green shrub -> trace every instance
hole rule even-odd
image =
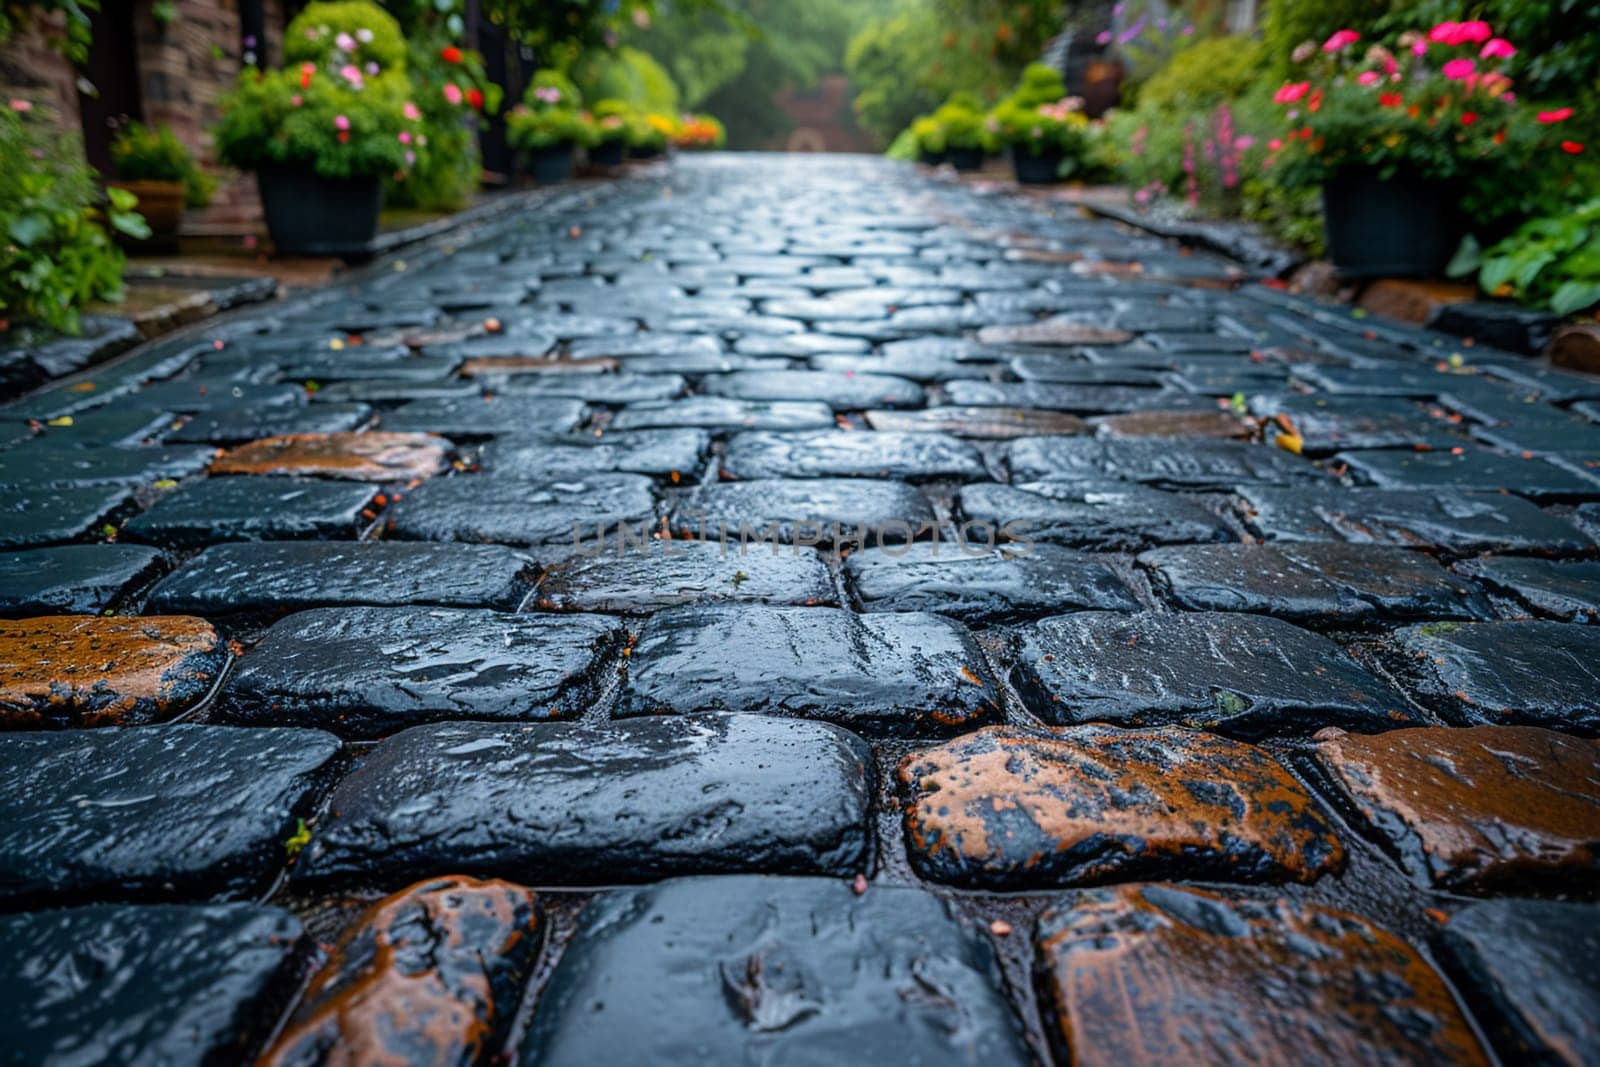
[[[603,99],[596,103],[592,111],[595,143],[600,144],[629,140],[629,125],[635,114],[635,110],[625,101],[616,99]]]
[[[550,107],[538,109],[522,105],[511,110],[506,116],[508,139],[514,148],[525,151],[541,150],[565,144],[591,146],[598,141],[598,132],[595,122],[583,113],[574,108]]]
[[[1593,199],[1572,211],[1528,221],[1493,246],[1483,249],[1469,236],[1448,270],[1454,277],[1477,273],[1479,286],[1492,296],[1509,297],[1566,315],[1600,304],[1600,199]]]
[[[1056,102],[1067,96],[1067,90],[1062,74],[1054,68],[1042,63],[1033,63],[1024,69],[1018,86],[1003,103],[1025,109]]]
[[[1259,42],[1246,36],[1225,36],[1198,41],[1175,54],[1168,65],[1150,77],[1138,91],[1138,108],[1148,115],[1164,110],[1210,109],[1222,101],[1242,96],[1261,78],[1266,48]]]
[[[957,92],[945,105],[937,109],[932,117],[941,127],[947,149],[992,151],[999,145],[995,133],[986,122],[975,94]]]
[[[335,69],[351,63],[366,73],[368,63],[376,63],[381,70],[403,71],[407,60],[407,45],[399,24],[390,14],[368,0],[326,0],[310,3],[290,21],[283,38],[284,63],[287,68],[306,62]]]
[[[572,68],[571,75],[584,100],[620,100],[639,111],[674,114],[679,110],[679,92],[669,73],[645,52],[626,46],[611,52],[593,51],[585,54]]]
[[[121,300],[124,256],[105,230],[104,223],[133,237],[149,237],[149,228],[133,210],[134,197],[122,190],[111,190],[104,210],[97,206],[100,193],[94,172],[83,163],[80,142],[11,108],[0,108],[0,186],[0,319],[10,324],[34,323],[68,333],[80,332],[80,309],[92,300]]]
[[[181,182],[184,186],[186,204],[192,208],[200,208],[208,204],[215,189],[215,179],[198,166],[187,146],[166,126],[151,127],[135,122],[125,126],[111,142],[110,152],[118,178],[130,181],[148,180]]]
[[[930,115],[917,118],[908,128],[912,139],[914,153],[933,155],[941,155],[947,151],[948,147],[945,128],[938,118]]]

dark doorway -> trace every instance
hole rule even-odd
[[[111,3],[93,15],[92,45],[79,85],[79,103],[86,158],[91,165],[108,174],[111,165],[110,144],[117,131],[130,121],[142,117],[142,110],[133,9],[133,3]]]

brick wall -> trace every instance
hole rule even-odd
[[[220,167],[209,129],[218,119],[217,99],[234,83],[240,69],[241,38],[239,0],[176,0],[177,17],[164,27],[153,18],[151,0],[110,0],[135,3],[134,40],[124,44],[137,53],[144,122],[169,125],[207,169],[219,177],[216,197],[207,209],[187,213],[184,230],[199,233],[254,232],[261,214],[253,177]],[[11,95],[25,95],[39,106],[51,109],[62,128],[76,132],[80,127],[76,71],[48,45],[49,23],[15,38],[0,49],[0,86]],[[281,29],[284,23],[283,0],[265,0],[266,62],[275,64],[281,56]]]

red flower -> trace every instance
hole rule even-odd
[[[1319,89],[1311,93],[1308,103],[1308,109],[1314,113],[1320,110],[1323,97]]]
[[[1503,130],[1496,132],[1493,138],[1495,144],[1498,145],[1504,144],[1506,137],[1506,132]]]
[[[463,53],[457,46],[447,46],[441,50],[440,55],[445,62],[452,64],[459,64],[463,58]]]
[[[309,87],[315,68],[314,64],[308,62],[301,65],[299,86],[304,89]]]
[[[1570,140],[1561,142],[1560,146],[1563,151],[1568,154],[1575,155],[1582,153],[1584,150],[1584,145]]]
[[[484,105],[484,94],[477,87],[467,89],[466,98],[472,108],[476,110],[481,110]]]
[[[1403,103],[1403,97],[1402,93],[1387,92],[1380,94],[1379,100],[1380,105],[1386,108],[1400,107]]]
[[[1546,124],[1558,123],[1567,120],[1573,113],[1573,108],[1565,107],[1559,109],[1538,113],[1536,117],[1538,122]]]
[[[1477,122],[1479,117],[1475,112],[1467,111],[1460,116],[1461,123],[1465,126],[1469,126]]]

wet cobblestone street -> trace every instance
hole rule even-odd
[[[224,320],[0,407],[0,1058],[5,1063],[1050,1064],[1597,1062],[1600,996],[1600,380],[1262,286],[1239,267],[1043,198],[864,158],[704,155],[540,199],[523,214],[379,261],[345,284]]]

